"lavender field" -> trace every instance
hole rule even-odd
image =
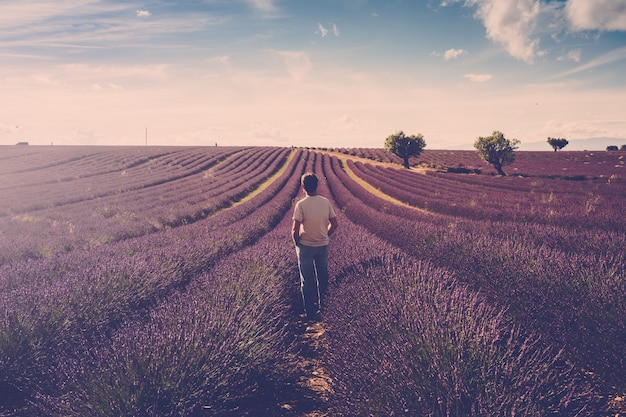
[[[608,416],[626,412],[626,278],[626,195],[625,152],[521,152],[502,178],[470,151],[424,151],[408,171],[381,149],[297,149],[274,147],[0,147],[0,416],[514,416]],[[337,209],[340,227],[330,241],[330,296],[320,324],[302,323],[297,262],[290,236],[292,206],[300,196],[299,177],[309,170],[323,178],[319,190]]]

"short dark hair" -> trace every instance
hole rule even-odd
[[[311,173],[307,173],[303,175],[301,179],[301,183],[304,187],[305,191],[308,193],[315,193],[317,189],[318,183],[318,178],[315,174]]]

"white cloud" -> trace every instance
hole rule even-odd
[[[568,0],[565,7],[566,16],[573,29],[578,30],[624,31],[626,31],[626,0]]]
[[[336,24],[332,25],[331,29],[326,28],[322,23],[318,23],[317,25],[317,29],[316,34],[320,34],[320,36],[324,38],[325,37],[332,31],[332,34],[336,37],[340,36],[340,31]]]
[[[117,4],[107,1],[85,0],[39,0],[35,1],[12,2],[7,7],[0,1],[0,27],[4,29],[5,33],[0,34],[0,44],[2,49],[13,48],[15,53],[19,53],[29,47],[82,50],[89,48],[111,49],[118,46],[122,43],[126,46],[142,43],[152,38],[175,33],[192,33],[223,22],[225,18],[215,15],[188,14],[159,16],[159,19],[147,18],[152,15],[149,10],[135,9],[129,4]],[[47,55],[59,59],[65,54],[53,54]],[[158,45],[164,48],[171,46],[165,42]]]
[[[0,27],[7,28],[18,27],[48,20],[55,17],[62,16],[67,17],[89,14],[105,13],[124,9],[128,6],[107,4],[97,0],[41,0],[35,2],[31,1],[9,2],[4,2],[0,3]]]
[[[594,68],[612,63],[618,61],[626,59],[626,47],[622,47],[604,54],[593,60],[587,63],[570,70],[562,73],[557,76],[566,76],[570,75]]]
[[[494,78],[492,74],[485,74],[467,73],[469,74],[464,74],[464,78],[465,78],[473,82],[479,83],[483,83],[489,81]]]
[[[533,63],[535,58],[546,55],[547,51],[540,49],[540,33],[551,30],[553,37],[557,32],[570,31],[596,30],[601,31],[626,31],[626,0],[568,0],[564,1],[542,0],[441,0],[439,4],[443,8],[458,3],[477,9],[474,16],[484,24],[487,38],[503,46],[509,55],[528,63]],[[561,60],[571,60],[578,63],[580,57],[579,52],[573,51],[556,59]]]
[[[557,60],[562,61],[569,61],[580,62],[582,53],[581,49],[570,50],[567,54],[558,57]]]
[[[456,49],[452,48],[447,50],[444,54],[444,58],[446,61],[451,59],[455,59],[468,53],[465,50],[461,49]]]
[[[533,62],[534,58],[541,54],[539,50],[539,39],[533,37],[533,33],[540,14],[540,4],[538,0],[467,0],[465,4],[477,7],[476,15],[484,24],[489,39],[502,45],[511,56],[529,63]]]
[[[322,37],[326,37],[328,34],[328,29],[327,29],[320,23],[318,23],[318,31],[315,33],[319,33]]]

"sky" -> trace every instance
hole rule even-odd
[[[33,145],[234,145],[238,146],[383,147],[385,138],[398,131],[423,135],[427,149],[472,149],[474,141],[497,130],[524,146],[558,136],[572,141],[593,138],[617,138],[616,146],[626,142],[626,37],[626,0],[189,0],[178,2],[167,0],[0,0],[0,146],[25,141]]]

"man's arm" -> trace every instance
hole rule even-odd
[[[292,239],[295,245],[299,244],[300,238],[300,228],[301,222],[297,220],[293,219],[292,230]]]
[[[336,230],[338,228],[338,224],[336,216],[331,218],[329,218],[328,233],[329,238]]]

